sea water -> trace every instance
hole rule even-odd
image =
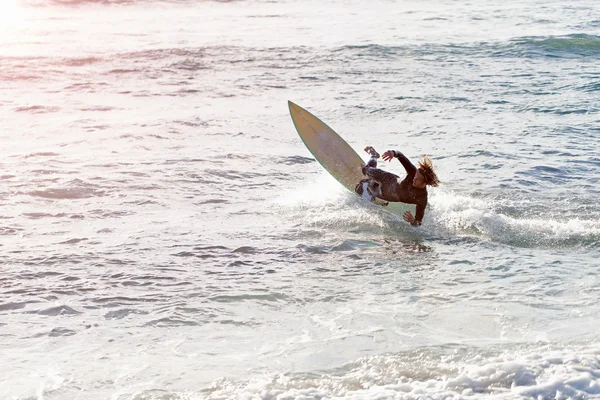
[[[0,399],[275,399],[600,399],[600,9],[596,1],[409,1],[374,0],[290,1],[1,0],[0,15]],[[398,215],[366,203],[339,185],[313,158],[298,137],[287,111],[288,99],[308,109],[336,130],[366,159],[364,146],[402,151],[415,163],[428,153],[443,184],[429,190],[429,204],[422,227],[411,227]],[[380,162],[383,168],[403,176],[401,164]]]

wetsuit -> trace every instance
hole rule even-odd
[[[426,188],[416,188],[411,184],[418,169],[400,152],[394,150],[394,157],[399,160],[407,172],[407,176],[401,181],[399,181],[399,176],[382,170],[377,168],[377,158],[371,157],[370,161],[362,169],[363,174],[381,183],[382,195],[377,197],[390,202],[401,202],[416,205],[415,222],[413,225],[420,225],[424,216],[426,206],[428,201]]]

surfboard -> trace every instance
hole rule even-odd
[[[318,162],[339,182],[350,191],[354,191],[356,184],[363,178],[362,169],[365,163],[352,147],[330,127],[308,111],[292,102],[288,101],[289,110],[293,122],[300,137],[308,149]]]
[[[362,168],[365,163],[352,147],[339,135],[325,123],[305,109],[288,100],[288,106],[292,120],[300,137],[308,149],[318,162],[339,182],[346,188],[354,193],[355,185],[363,179]],[[402,203],[390,203],[385,209],[399,215],[408,210],[409,205]],[[381,206],[389,204],[381,199],[375,199],[374,204]]]

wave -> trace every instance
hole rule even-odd
[[[580,58],[595,58],[600,57],[600,36],[579,33],[559,36],[531,36],[517,37],[504,42],[486,42],[442,45],[432,44],[427,44],[414,49],[419,54],[430,56],[436,56],[445,58],[459,56],[491,57],[516,58],[540,58],[544,59],[551,58],[561,59]]]
[[[586,398],[600,394],[600,388],[595,378],[600,374],[599,350],[597,345],[583,344],[564,346],[548,344],[524,345],[514,344],[495,348],[485,349],[456,345],[425,348],[392,354],[369,356],[344,365],[337,369],[313,372],[255,376],[244,381],[235,381],[224,378],[215,381],[210,388],[204,389],[204,399],[241,398],[297,399],[314,400],[327,398],[346,399],[422,399],[472,398],[485,399],[544,398]]]
[[[107,195],[107,190],[100,186],[82,181],[83,180],[76,179],[66,183],[64,187],[52,187],[34,190],[27,193],[29,196],[48,199],[59,200],[65,200],[82,199],[96,197],[101,197]]]
[[[303,185],[303,189],[295,188],[283,192],[273,202],[280,212],[293,221],[298,218],[311,227],[358,232],[362,235],[378,232],[409,240],[418,237],[428,237],[433,240],[450,240],[460,237],[493,242],[516,247],[533,248],[600,248],[600,212],[591,201],[583,199],[573,203],[568,198],[554,199],[561,204],[579,204],[579,209],[557,210],[557,206],[548,203],[548,199],[493,199],[488,196],[480,198],[459,194],[439,188],[429,193],[429,204],[423,226],[416,231],[405,224],[401,216],[407,210],[414,211],[414,206],[401,203],[393,203],[384,208],[366,202],[340,187],[332,191],[333,177],[323,176],[316,181]],[[320,209],[318,213],[306,213],[307,209]]]
[[[577,218],[570,217],[566,219],[551,215],[533,215],[517,212],[510,206],[503,206],[492,201],[484,199],[477,199],[437,189],[430,198],[431,210],[431,217],[436,228],[454,234],[480,237],[495,242],[518,247],[537,247],[546,248],[569,247],[600,247],[600,219],[588,215]]]
[[[334,49],[334,53],[353,53],[354,57],[381,60],[406,57],[429,58],[449,61],[456,60],[458,56],[482,57],[530,58],[574,58],[589,57],[594,58],[600,56],[600,36],[580,33],[560,36],[533,36],[517,37],[504,42],[445,43],[426,43],[421,45],[401,46],[389,46],[374,44],[356,46],[350,45]]]
[[[587,56],[595,57],[600,56],[600,36],[589,35],[585,34],[570,34],[572,35],[560,36],[534,37],[524,37],[512,40],[511,44],[520,55],[525,56],[539,56],[555,58],[565,58]]]
[[[60,79],[84,68],[93,67],[99,75],[119,76],[124,75],[144,79],[169,78],[186,74],[194,74],[202,70],[221,70],[225,67],[246,70],[250,68],[281,70],[285,69],[302,70],[315,65],[343,64],[360,61],[387,62],[400,62],[410,59],[426,62],[457,62],[464,60],[507,58],[561,58],[572,57],[597,59],[600,55],[600,36],[576,34],[567,36],[529,37],[520,37],[504,42],[484,42],[457,44],[443,43],[428,43],[416,45],[383,45],[377,44],[340,46],[326,49],[303,46],[285,46],[273,48],[234,46],[167,47],[141,50],[132,52],[116,52],[94,57],[0,57],[0,80],[25,81]],[[595,73],[579,74],[583,80],[574,83],[576,91],[592,93],[599,91]],[[536,108],[532,110],[546,113],[583,114],[595,109],[590,105],[579,105],[563,112],[561,108]],[[331,76],[319,76],[309,69],[295,79],[306,81],[329,80]],[[282,89],[290,85],[274,85],[271,77],[255,82],[263,88]],[[42,109],[40,105],[33,105],[16,111],[44,113],[57,111],[52,109]],[[446,100],[463,102],[473,100],[463,96],[455,96]],[[352,71],[347,73],[361,74],[363,71]],[[193,91],[199,88],[185,88]],[[419,108],[412,111],[423,111]]]
[[[59,112],[61,108],[54,106],[32,105],[34,106],[24,106],[13,109],[13,111],[23,113],[39,114],[52,113]]]

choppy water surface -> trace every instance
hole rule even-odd
[[[599,283],[600,229],[600,10],[594,2],[431,2],[145,1],[6,1],[0,19],[0,338],[0,399],[515,399],[600,399]],[[327,175],[299,140],[287,111],[287,99],[307,107],[357,148],[399,149],[415,161],[425,153],[432,156],[444,185],[430,191],[430,205],[422,228],[412,228],[394,214],[362,202]],[[384,166],[402,174],[399,162]]]

